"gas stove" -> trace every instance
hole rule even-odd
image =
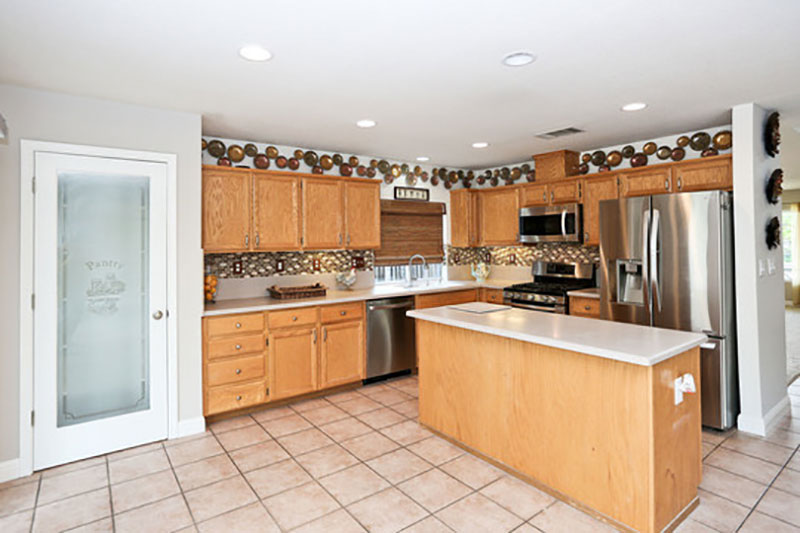
[[[568,314],[568,303],[567,292],[595,286],[594,264],[590,263],[569,263],[535,262],[532,267],[533,281],[513,285],[504,289],[504,303],[516,307],[553,313]]]

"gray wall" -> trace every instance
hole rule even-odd
[[[167,111],[35,90],[0,84],[0,112],[6,119],[9,131],[9,143],[0,147],[0,248],[3,252],[0,257],[0,337],[3,346],[0,355],[0,462],[18,458],[19,364],[19,254],[20,139],[36,140],[172,153],[177,154],[178,234],[177,266],[179,274],[177,307],[174,311],[178,331],[179,373],[179,417],[183,422],[202,416],[200,316],[202,312],[202,257],[200,228],[201,212],[200,115]]]

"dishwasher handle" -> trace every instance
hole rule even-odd
[[[382,310],[406,308],[410,309],[414,307],[412,302],[406,302],[404,303],[391,304],[376,306],[368,305],[367,307],[368,311]]]

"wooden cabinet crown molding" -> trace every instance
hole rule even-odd
[[[228,167],[209,164],[202,164],[202,172],[211,171],[219,171],[230,174],[249,173],[256,175],[278,176],[291,177],[296,179],[307,178],[345,181],[350,182],[372,183],[380,186],[380,180],[368,178],[337,176],[328,174],[317,174],[283,170],[258,169],[253,168]]]

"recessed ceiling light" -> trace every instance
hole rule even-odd
[[[426,156],[418,156],[420,157],[416,157],[416,160],[420,162],[426,162],[430,160],[430,158]]]
[[[516,52],[506,55],[503,59],[503,64],[510,67],[519,67],[527,65],[533,63],[537,58],[537,56],[528,52]]]
[[[620,108],[624,111],[637,111],[645,109],[647,106],[647,104],[642,102],[633,102],[635,103],[630,103],[625,105]]]
[[[356,122],[356,125],[361,128],[370,128],[374,127],[377,123],[373,120],[369,119],[361,119]]]
[[[474,142],[472,145],[473,148],[485,148],[489,146],[488,142]]]
[[[249,61],[260,62],[271,60],[272,56],[270,51],[259,45],[247,45],[240,48],[239,53],[241,57]]]

